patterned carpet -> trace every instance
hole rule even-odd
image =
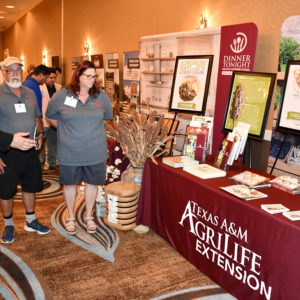
[[[44,292],[44,290],[35,275],[25,262],[11,251],[5,248],[0,246],[0,298],[1,296],[5,299],[31,299],[42,300],[46,299]]]
[[[75,235],[71,235],[67,234],[65,230],[65,225],[67,216],[67,211],[65,203],[60,204],[56,210],[53,214],[51,218],[51,222],[55,229],[68,240],[89,251],[111,262],[116,261],[113,255],[119,243],[119,236],[116,230],[110,227],[103,223],[102,218],[97,218],[95,215],[95,222],[97,226],[97,232],[94,234],[88,234],[86,230],[86,225],[84,221],[85,209],[84,199],[83,195],[80,191],[76,200],[75,210],[76,228],[77,230]]]
[[[61,188],[57,182],[57,175],[48,173],[44,177],[46,189],[38,197],[36,212],[40,221],[52,229],[51,233],[43,236],[27,232],[23,230],[25,219],[22,201],[15,201],[14,208],[14,222],[17,233],[13,244],[0,246],[0,299],[42,299],[73,300],[81,299],[90,300],[156,299],[192,299],[203,297],[203,287],[215,284],[168,245],[165,241],[151,231],[146,234],[138,234],[133,231],[123,232],[108,228],[103,224],[101,219],[97,219],[98,228],[97,233],[87,238],[82,218],[84,212],[83,203],[79,196],[76,208],[76,218],[79,230],[79,234],[74,237],[65,235],[63,228],[65,209]],[[224,291],[217,287],[213,289],[217,298],[210,299],[231,299],[218,297],[223,296]],[[95,246],[100,250],[95,252]],[[3,224],[1,220],[1,233]],[[17,200],[21,198],[18,194]]]

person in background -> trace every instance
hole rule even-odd
[[[47,144],[48,156],[48,160],[49,170],[56,170],[57,148],[57,131],[55,127],[51,126],[49,122],[46,119],[46,111],[49,103],[54,93],[61,90],[61,85],[55,82],[56,77],[56,73],[53,68],[49,68],[50,73],[44,84],[39,86],[42,94],[42,115],[43,119],[44,137],[44,144],[40,152],[39,156],[42,168],[44,168],[45,160],[45,148]]]
[[[31,76],[26,79],[23,83],[23,85],[33,90],[35,94],[40,112],[42,113],[42,96],[40,88],[40,84],[41,85],[45,83],[48,76],[49,76],[50,72],[48,67],[44,65],[40,65],[36,67]]]
[[[0,84],[2,84],[3,80],[3,76],[1,70],[2,66],[1,68],[1,63],[0,66]]]
[[[35,65],[31,64],[29,64],[27,70],[27,74],[26,79],[27,81],[27,78],[31,77],[35,69]]]
[[[85,196],[86,212],[85,217],[87,233],[95,233],[97,228],[93,218],[93,214],[94,206],[98,191],[97,185],[104,185],[106,177],[107,143],[104,125],[104,120],[111,120],[113,116],[110,101],[107,95],[96,86],[96,82],[97,76],[95,67],[93,63],[89,61],[83,61],[78,65],[73,74],[71,84],[61,91],[55,94],[49,104],[46,115],[52,125],[57,126],[58,134],[58,156],[60,168],[59,177],[60,183],[64,185],[63,190],[69,216],[66,221],[66,230],[68,234],[76,234],[74,210],[77,189],[76,185],[80,184],[83,180],[85,184]]]
[[[61,68],[57,67],[56,69],[55,67],[56,77],[56,83],[61,84],[59,85],[63,85],[63,80]]]
[[[49,228],[43,225],[36,219],[35,212],[35,193],[40,192],[43,188],[42,174],[37,151],[42,145],[43,139],[42,131],[43,129],[39,111],[33,91],[23,86],[22,85],[22,75],[23,73],[21,59],[14,57],[9,57],[2,62],[2,69],[4,81],[0,88],[0,130],[5,133],[13,134],[18,138],[17,132],[29,132],[30,137],[33,138],[36,131],[37,141],[37,145],[26,151],[10,148],[0,152],[2,169],[0,177],[0,202],[4,218],[5,228],[1,239],[2,243],[8,244],[14,242],[15,230],[12,217],[13,209],[13,197],[16,196],[18,183],[21,185],[23,201],[26,214],[26,222],[24,228],[26,231],[33,232],[40,234],[46,234],[50,232]],[[30,147],[28,142],[27,146],[23,150]]]

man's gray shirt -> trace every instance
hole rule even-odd
[[[58,134],[58,156],[59,164],[70,166],[85,166],[92,165],[106,161],[108,156],[107,149],[106,135],[104,125],[104,120],[111,120],[113,116],[110,101],[107,95],[101,91],[96,98],[89,96],[87,100],[84,104],[78,99],[78,97],[69,90],[65,89],[54,94],[48,106],[46,113],[46,117],[52,119],[56,119],[58,122],[57,130]],[[69,106],[66,102],[66,97],[72,97],[77,100],[76,107]]]
[[[0,87],[0,130],[9,133],[13,134],[17,132],[30,132],[30,137],[32,138],[34,133],[34,129],[36,124],[36,120],[40,115],[35,96],[33,91],[23,86],[20,87],[20,98],[14,94],[7,84],[3,83]],[[24,108],[24,104],[26,111],[17,113],[16,106],[21,104]]]

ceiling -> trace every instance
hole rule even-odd
[[[0,32],[5,30],[12,25],[34,7],[38,4],[44,0],[0,0],[0,16],[2,16],[5,18],[0,18]],[[12,5],[16,7],[14,8],[8,8],[4,7],[7,5]]]

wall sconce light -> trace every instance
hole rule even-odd
[[[84,56],[89,56],[90,48],[90,42],[87,40],[85,40],[84,43]]]
[[[25,56],[23,55],[21,55],[20,58],[22,64],[24,65],[25,63]]]
[[[42,64],[46,66],[48,65],[48,52],[45,48],[42,53]]]
[[[20,59],[24,69],[25,71],[25,57],[26,56],[22,55],[21,54]]]
[[[207,18],[201,14],[199,21],[199,28],[202,29],[207,28]]]

